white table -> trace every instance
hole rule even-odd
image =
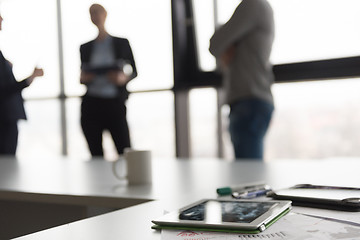
[[[153,184],[140,186],[128,186],[121,183],[111,174],[111,163],[103,161],[95,161],[85,162],[68,159],[60,159],[43,161],[24,159],[20,160],[8,159],[1,159],[0,164],[0,200],[10,204],[17,203],[27,211],[30,206],[35,215],[29,217],[36,223],[41,212],[45,212],[52,219],[58,219],[57,211],[64,213],[68,211],[77,215],[75,220],[88,217],[97,214],[89,214],[89,209],[99,213],[109,212],[115,209],[122,209],[102,215],[61,226],[26,236],[21,239],[160,239],[160,234],[150,229],[152,219],[163,214],[163,210],[171,210],[203,198],[216,198],[216,187],[249,182],[264,181],[276,189],[300,183],[309,183],[333,185],[345,185],[359,187],[360,179],[358,172],[360,168],[360,159],[335,159],[311,161],[307,160],[284,160],[267,163],[250,161],[236,162],[231,162],[215,159],[196,159],[188,160],[166,159],[153,159]],[[14,226],[15,231],[22,226]],[[52,226],[59,224],[55,222]]]

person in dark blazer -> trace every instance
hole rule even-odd
[[[131,146],[129,130],[126,117],[126,106],[125,104],[129,94],[126,88],[127,83],[137,76],[137,72],[134,59],[128,39],[111,36],[105,29],[105,23],[107,15],[106,9],[101,4],[94,4],[89,8],[91,20],[98,29],[98,35],[95,39],[80,46],[81,70],[80,83],[85,84],[87,88],[86,94],[82,97],[81,114],[81,123],[82,129],[92,156],[97,157],[103,157],[102,134],[106,129],[110,132],[118,153],[122,154],[124,149]]]
[[[12,64],[6,60],[1,51],[0,52],[0,155],[15,155],[16,153],[18,138],[18,128],[17,123],[19,119],[26,119],[25,109],[24,108],[22,95],[21,94],[22,90],[30,85],[36,77],[44,75],[42,69],[35,68],[31,76],[23,80],[18,82],[15,78],[13,74],[12,68]],[[3,19],[0,14],[0,30],[2,30],[2,23]]]

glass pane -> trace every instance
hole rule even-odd
[[[201,70],[206,71],[210,71],[214,69],[216,65],[215,60],[210,54],[208,50],[209,41],[214,31],[214,22],[215,24],[214,15],[214,6],[213,1],[193,0],[193,4],[195,25],[197,46],[197,52],[200,66]]]
[[[306,61],[353,56],[360,55],[360,31],[355,30],[360,28],[360,16],[357,11],[360,7],[360,1],[356,0],[349,0],[345,2],[340,0],[269,0],[274,12],[276,30],[274,43],[271,60],[275,64]],[[199,53],[200,68],[205,71],[215,70],[215,62],[208,50],[209,40],[214,30],[214,21],[212,16],[214,15],[213,1],[193,0],[194,6],[196,30]],[[222,25],[230,18],[236,7],[241,2],[238,0],[216,0],[218,25]]]
[[[170,91],[163,91],[165,92],[137,93],[131,94],[127,104],[128,116],[128,120],[132,144],[133,148],[138,149],[148,149],[152,151],[153,156],[162,157],[175,157],[175,137],[174,114],[174,94]]]
[[[17,154],[20,158],[27,158],[31,159],[33,157],[40,158],[50,156],[59,156],[61,153],[61,149],[62,143],[60,133],[60,106],[58,100],[44,100],[40,101],[29,101],[25,102],[25,107],[28,119],[27,121],[19,120],[19,136]],[[38,156],[40,152],[42,156]]]
[[[217,18],[217,24],[220,25],[221,25],[228,21],[232,15],[234,11],[241,1],[239,0],[216,0],[217,12],[218,13]]]
[[[221,109],[221,114],[222,128],[222,132],[223,150],[224,158],[228,160],[233,160],[234,158],[234,151],[229,131],[229,119],[230,107],[227,105],[223,105]]]
[[[4,20],[1,35],[0,47],[7,59],[12,62],[15,76],[18,80],[22,80],[31,74],[36,65],[44,69],[45,75],[34,82],[31,87],[24,91],[24,97],[49,97],[58,96],[60,87],[59,79],[57,33],[56,1],[42,0],[35,0],[31,1],[25,0],[15,0],[11,1],[3,1],[1,5],[1,13]]]
[[[266,142],[266,159],[283,158],[312,158],[343,157],[360,156],[360,131],[358,131],[360,118],[359,106],[360,98],[358,91],[360,87],[360,79],[351,79],[347,80],[340,80],[315,82],[299,83],[278,84],[274,86],[275,109],[274,116]]]
[[[189,95],[190,101],[190,126],[191,134],[190,132],[191,140],[191,157],[217,157],[217,98],[216,90],[212,88],[206,88],[204,89],[195,89],[191,90]]]
[[[360,98],[358,91],[360,87],[360,79],[350,79],[346,80],[339,80],[312,82],[288,83],[274,85],[273,90],[275,102],[275,109],[268,133],[265,139],[265,151],[264,158],[268,161],[284,158],[289,159],[312,158],[317,159],[335,157],[352,157],[360,155],[360,133],[358,125],[360,121],[360,113],[358,110],[358,105]],[[222,109],[223,131],[223,138],[225,159],[233,159],[233,151],[230,138],[228,131],[228,120],[229,108],[225,105]]]
[[[108,10],[108,17],[106,26],[109,33],[115,36],[124,37],[130,41],[137,67],[138,73],[138,77],[127,86],[130,91],[170,88],[173,86],[172,53],[171,8],[169,0],[155,1],[131,0],[124,0],[122,1],[97,1]],[[80,64],[80,58],[79,49],[80,45],[95,38],[97,34],[97,30],[91,22],[89,15],[89,8],[93,2],[92,0],[62,0],[64,43],[65,69],[66,93],[69,95],[79,95],[83,94],[85,90],[84,86],[79,84]],[[139,19],[147,19],[140,22]]]
[[[360,16],[357,11],[360,7],[360,1],[356,0],[349,0],[345,1],[337,0],[280,0],[269,0],[275,12],[276,36],[272,58],[274,63],[281,63],[343,57],[358,55],[360,54],[360,32],[356,30],[360,28]]]

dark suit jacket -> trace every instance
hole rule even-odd
[[[13,74],[11,65],[4,57],[0,50],[0,121],[16,121],[20,119],[26,119],[26,116],[23,103],[23,99],[21,93],[24,88],[28,86],[27,82],[24,80],[20,82],[17,82]]]
[[[112,36],[111,36],[113,43],[113,47],[115,55],[115,59],[117,60],[121,60],[121,59],[129,61],[133,69],[133,72],[130,78],[130,80],[131,80],[137,76],[137,71],[132,51],[128,40],[124,38],[120,38]],[[92,50],[95,40],[86,43],[80,46],[80,54],[82,67],[83,69],[83,66],[90,63],[91,58]],[[118,89],[118,97],[121,99],[126,100],[129,94],[126,88],[126,86],[119,86]]]

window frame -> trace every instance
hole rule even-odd
[[[174,85],[173,89],[175,96],[181,95],[182,98],[175,97],[175,115],[176,157],[190,157],[191,153],[191,147],[189,115],[189,103],[188,94],[191,89],[203,87],[214,87],[218,92],[218,101],[217,110],[218,116],[217,120],[218,146],[218,157],[223,158],[224,154],[222,139],[221,122],[220,86],[222,85],[222,79],[220,74],[215,71],[203,71],[200,69],[197,45],[195,19],[192,0],[171,0],[173,37],[173,57]],[[342,79],[355,78],[360,76],[360,56],[350,56],[348,57],[300,62],[277,64],[273,65],[273,70],[276,83],[323,80]]]
[[[172,0],[173,27],[174,71],[174,91],[202,87],[217,87],[221,86],[221,75],[214,71],[207,72],[200,69],[197,49],[196,30],[192,0]],[[360,77],[360,56],[350,56],[348,57],[320,60],[279,64],[273,65],[273,70],[275,77],[275,83],[301,81],[325,80],[334,79]]]

